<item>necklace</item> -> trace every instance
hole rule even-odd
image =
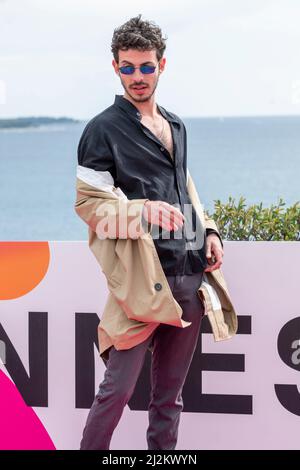
[[[162,140],[161,139],[164,133],[164,119],[162,115],[161,114],[162,124],[162,129],[159,135],[155,137],[159,138],[158,139],[158,140]]]
[[[162,137],[164,132],[164,120],[163,116],[161,116],[162,118],[162,130],[158,138],[160,141]]]

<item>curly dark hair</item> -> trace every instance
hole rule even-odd
[[[158,62],[162,58],[166,47],[166,41],[167,37],[163,38],[161,29],[153,22],[141,20],[141,13],[137,16],[132,18],[122,25],[114,30],[111,46],[111,50],[113,54],[114,58],[117,63],[119,62],[119,50],[137,49],[142,51],[156,49],[156,54]]]

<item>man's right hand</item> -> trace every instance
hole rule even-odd
[[[145,202],[143,209],[143,216],[146,221],[152,224],[155,224],[160,226],[164,229],[168,231],[172,230],[176,231],[183,226],[185,218],[181,211],[175,207],[168,203],[163,201],[149,201],[151,200]]]

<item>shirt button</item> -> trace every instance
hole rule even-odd
[[[141,117],[141,113],[137,112],[137,116],[140,117]]]
[[[159,291],[163,288],[162,287],[161,283],[156,283],[155,286],[154,286],[157,291]]]

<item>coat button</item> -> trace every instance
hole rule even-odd
[[[155,286],[154,286],[157,291],[159,291],[163,288],[162,287],[161,283],[156,283]]]
[[[160,149],[163,153],[165,149],[164,148],[164,147],[160,147]]]

